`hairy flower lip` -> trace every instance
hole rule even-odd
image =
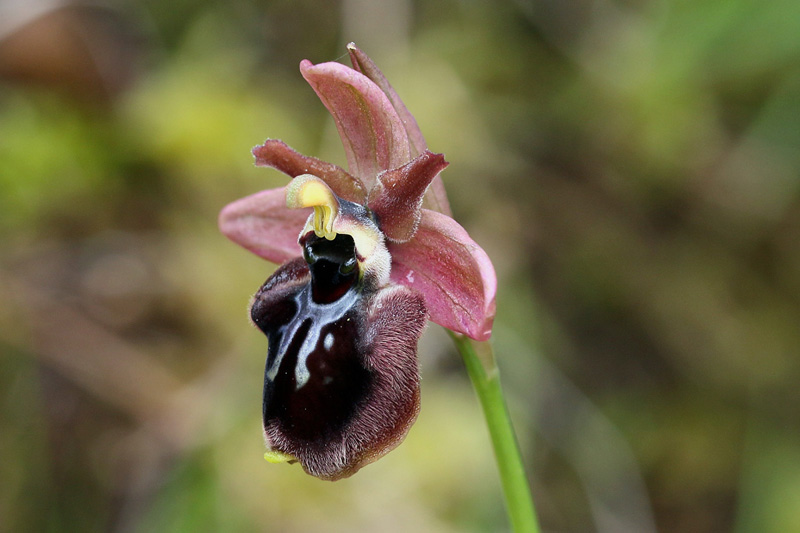
[[[302,258],[283,264],[265,283],[255,296],[251,309],[252,321],[268,336],[269,348],[266,364],[263,412],[265,441],[271,458],[297,460],[307,472],[321,479],[335,480],[347,477],[387,453],[403,440],[419,413],[419,373],[415,347],[428,318],[421,295],[405,287],[394,285],[379,288],[368,283],[352,288],[331,303],[314,302],[308,281],[311,269]]]

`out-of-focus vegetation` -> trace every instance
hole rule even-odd
[[[431,326],[419,349],[424,378],[422,415],[402,447],[350,479],[332,484],[308,477],[297,467],[265,464],[260,429],[260,396],[266,340],[246,322],[247,299],[274,268],[223,239],[216,230],[216,213],[230,200],[286,182],[276,171],[253,168],[249,148],[269,137],[281,138],[303,152],[341,163],[344,159],[330,119],[296,68],[301,59],[334,60],[353,39],[378,62],[416,116],[433,150],[445,152],[451,163],[444,176],[456,215],[494,259],[500,280],[495,344],[545,531],[779,532],[800,531],[800,158],[800,4],[796,0],[484,1],[154,1],[62,4],[33,0],[0,0],[0,531],[500,531],[507,527],[486,432],[458,357],[437,326]]]

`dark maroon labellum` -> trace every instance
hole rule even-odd
[[[338,479],[349,475],[394,447],[403,437],[416,416],[419,404],[419,379],[415,347],[427,318],[422,296],[402,286],[379,287],[369,272],[360,273],[353,238],[340,233],[331,241],[310,232],[299,240],[305,255],[281,266],[265,283],[256,295],[251,308],[252,321],[268,336],[263,403],[264,429],[268,447],[296,458],[309,473],[325,479]]]
[[[265,375],[263,410],[264,421],[275,421],[296,438],[310,441],[335,434],[350,420],[354,409],[365,395],[370,383],[370,375],[355,355],[359,350],[357,344],[360,317],[358,311],[359,291],[356,285],[358,269],[352,237],[341,234],[331,241],[309,233],[300,240],[311,277],[311,283],[299,286],[290,299],[267,308],[256,304],[251,311],[253,320],[268,337],[269,347]]]

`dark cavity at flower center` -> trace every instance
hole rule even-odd
[[[311,274],[312,301],[321,304],[333,303],[343,296],[357,282],[359,275],[359,270],[354,241],[351,236],[344,234],[337,234],[333,240],[317,236],[312,231],[300,239],[305,260],[308,264]]]

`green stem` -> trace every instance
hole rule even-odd
[[[507,510],[513,531],[517,533],[539,533],[539,527],[524,467],[512,424],[503,395],[498,372],[491,346],[488,342],[476,342],[462,335],[450,333],[465,363],[469,375],[483,410],[494,450],[504,494]]]

